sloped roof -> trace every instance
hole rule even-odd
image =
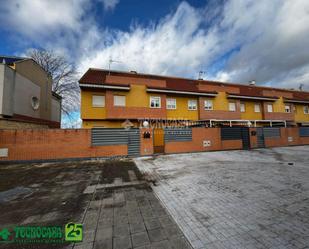
[[[157,89],[162,89],[182,91],[195,92],[214,92],[212,91],[199,90],[199,84],[205,85],[220,86],[233,86],[239,88],[239,95],[243,96],[262,97],[266,97],[263,92],[265,90],[277,90],[292,93],[295,100],[309,100],[309,92],[291,90],[279,88],[275,88],[263,86],[250,85],[246,85],[237,83],[230,83],[214,81],[204,80],[199,80],[167,76],[147,74],[143,74],[134,72],[128,72],[90,68],[89,68],[79,81],[80,83],[97,84],[105,84],[106,76],[109,74],[113,76],[129,77],[162,80],[166,81],[166,87],[164,88],[158,86]],[[277,95],[272,97],[274,98],[278,97]],[[267,96],[269,99],[272,96]]]
[[[12,64],[19,61],[28,59],[30,58],[23,57],[7,56],[0,55],[0,63],[11,64]]]

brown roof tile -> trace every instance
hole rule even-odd
[[[79,81],[81,83],[96,84],[104,84],[106,77],[109,73],[114,76],[130,77],[134,77],[150,79],[166,80],[166,90],[173,90],[195,92],[214,92],[212,91],[200,91],[198,87],[199,84],[207,85],[226,86],[232,86],[236,87],[240,89],[239,95],[245,96],[260,97],[265,97],[262,90],[278,90],[293,93],[293,99],[298,100],[309,100],[309,92],[303,92],[285,89],[275,88],[260,86],[242,85],[244,84],[229,83],[214,81],[202,80],[198,80],[182,78],[166,76],[155,75],[147,74],[143,74],[132,72],[111,71],[100,69],[96,69],[90,68],[81,78]]]

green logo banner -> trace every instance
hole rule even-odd
[[[0,243],[7,243],[30,244],[46,243],[49,244],[62,243],[81,242],[83,239],[83,225],[71,222],[63,226],[17,226],[10,228],[3,228],[0,232]]]

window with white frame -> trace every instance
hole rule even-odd
[[[245,103],[240,103],[240,110],[241,112],[245,112]]]
[[[204,109],[207,110],[213,110],[213,101],[211,100],[205,100],[204,103]]]
[[[309,106],[304,106],[304,114],[309,114]]]
[[[271,113],[272,111],[273,113],[273,105],[271,104],[267,104],[267,112]]]
[[[92,98],[92,107],[104,107],[105,105],[105,96],[93,95]]]
[[[235,112],[236,110],[236,103],[234,102],[229,102],[229,111],[231,111]]]
[[[150,107],[153,108],[161,108],[161,97],[153,96],[151,96],[150,99]]]
[[[254,107],[254,112],[258,113],[259,111],[260,113],[260,104],[255,104]]]
[[[291,106],[289,105],[285,105],[285,113],[291,113]]]
[[[176,99],[170,98],[168,98],[166,104],[166,108],[169,109],[176,109]]]
[[[197,110],[197,100],[188,100],[188,110]]]
[[[115,95],[114,98],[114,106],[124,106],[126,105],[126,101],[125,96]]]

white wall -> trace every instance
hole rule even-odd
[[[31,98],[34,96],[38,98],[40,98],[40,90],[41,92],[40,86],[37,85],[32,82],[26,78],[17,73],[16,74],[15,79],[16,85],[15,83],[14,100],[14,113],[17,114],[28,116],[36,118],[40,118],[40,108],[43,108],[40,103],[39,109],[35,111],[32,107],[31,102]]]
[[[15,86],[15,71],[9,67],[4,64],[0,64],[0,103],[1,101],[0,108],[0,115],[12,116],[14,112],[14,104],[12,100],[13,98],[13,94]]]
[[[60,122],[61,118],[61,101],[53,97],[52,99],[51,110],[51,120],[54,121]]]
[[[3,114],[2,107],[3,109],[3,92],[4,88],[3,90],[4,86],[4,65],[2,64],[0,64],[0,115]]]

